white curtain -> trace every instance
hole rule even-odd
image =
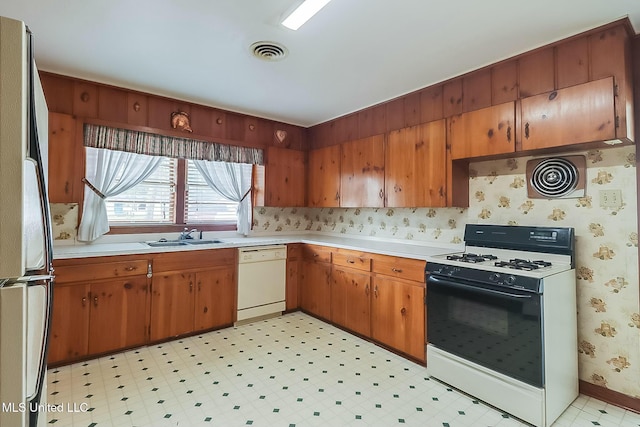
[[[238,202],[237,215],[237,232],[246,236],[250,230],[250,226],[251,198],[249,192],[252,184],[251,165],[239,163],[219,162],[214,162],[203,160],[193,160],[194,164],[205,180],[209,187],[228,200]]]
[[[137,185],[152,174],[161,161],[162,157],[145,155],[105,149],[97,149],[87,147],[86,150],[94,150],[95,153],[87,153],[87,163],[91,161],[96,164],[86,166],[86,172],[95,171],[94,175],[87,174],[86,179],[98,191],[105,197],[103,198],[86,184],[82,218],[78,230],[78,241],[93,241],[109,231],[109,226],[106,207],[105,198],[115,196]]]

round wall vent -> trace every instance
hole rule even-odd
[[[562,158],[549,158],[540,162],[533,170],[530,177],[530,185],[543,196],[551,198],[559,198],[567,195],[573,192],[576,188],[580,178],[578,168],[569,160]]]
[[[249,48],[254,56],[262,60],[269,61],[278,61],[283,59],[287,56],[288,52],[287,48],[280,44],[274,42],[264,41],[254,42]]]

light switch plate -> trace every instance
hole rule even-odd
[[[607,207],[618,208],[622,206],[622,199],[621,190],[617,189],[612,190],[600,190],[600,207]]]

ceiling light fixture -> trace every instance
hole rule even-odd
[[[331,0],[305,0],[286,18],[282,21],[282,25],[293,30],[297,30],[306,22],[326,5]]]

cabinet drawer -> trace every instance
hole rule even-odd
[[[173,252],[157,253],[153,259],[153,272],[168,272],[189,270],[204,269],[216,266],[229,265],[235,265],[237,249],[231,248],[221,248],[223,249],[200,250]]]
[[[365,271],[371,271],[371,257],[367,254],[354,251],[347,251],[341,250],[334,253],[333,256],[333,264],[348,267]]]
[[[81,281],[90,281],[104,279],[142,275],[147,275],[148,261],[146,260],[139,260],[86,264],[74,265],[56,266],[55,269],[56,282],[59,283]]]
[[[311,260],[322,262],[331,262],[332,257],[332,253],[331,248],[322,246],[312,245],[304,245],[302,249],[303,254],[304,258]]]
[[[377,256],[373,258],[373,272],[384,275],[413,281],[424,282],[426,261],[406,258],[387,256]]]

